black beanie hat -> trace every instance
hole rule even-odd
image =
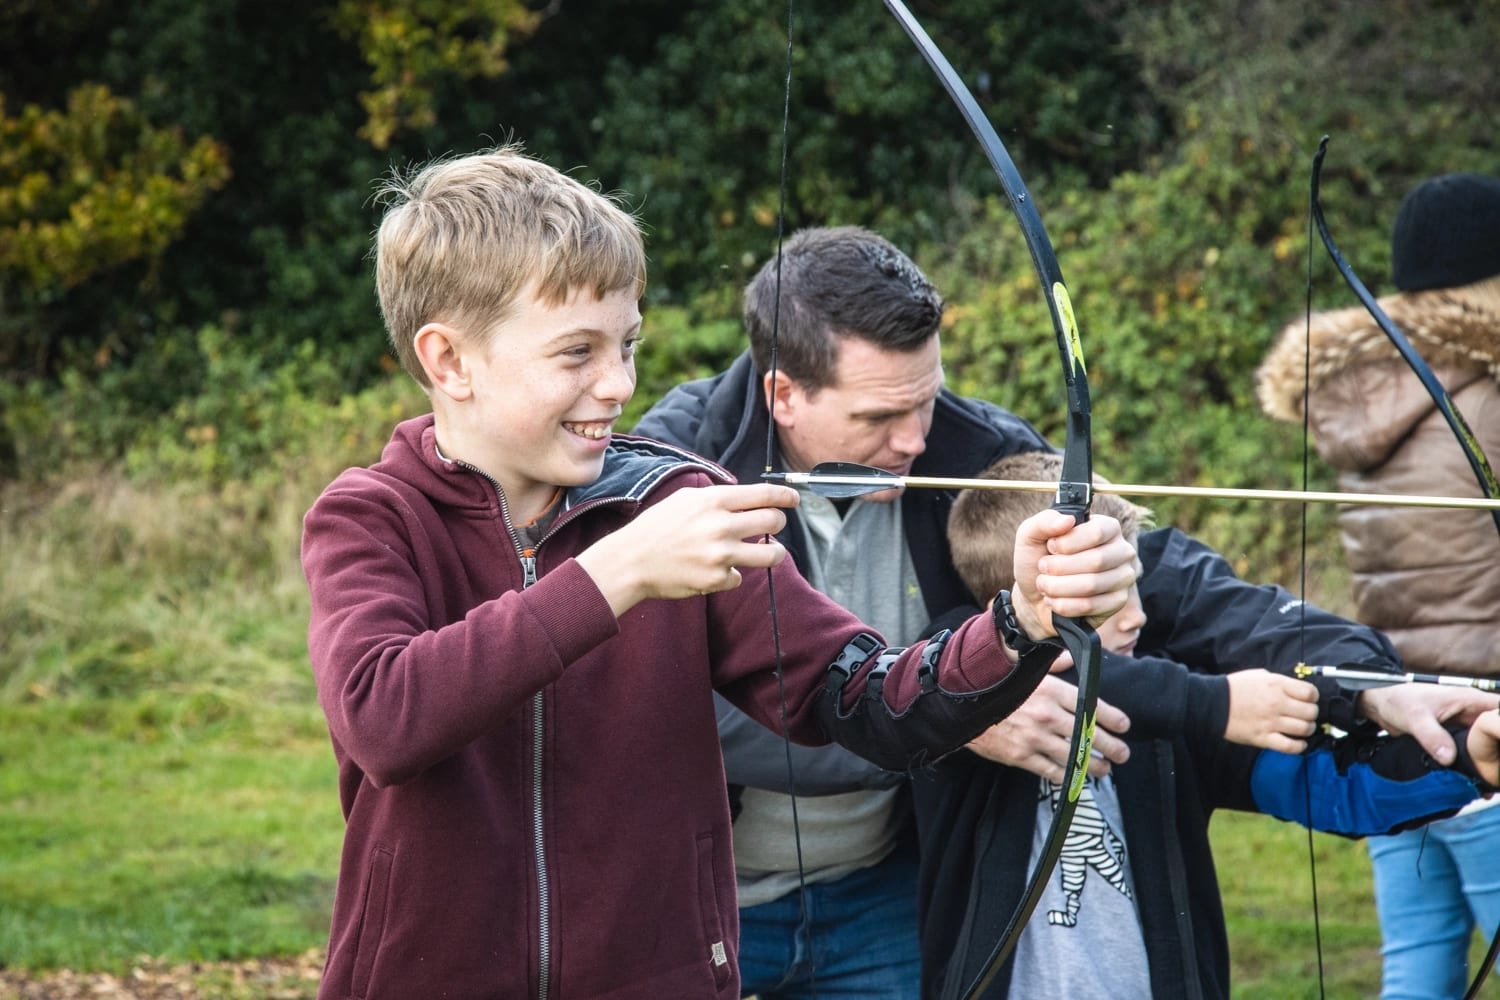
[[[1463,286],[1500,274],[1500,179],[1476,173],[1452,173],[1428,179],[1409,192],[1400,205],[1392,232],[1392,279],[1397,288],[1404,292]]]

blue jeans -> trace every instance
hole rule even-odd
[[[916,860],[912,851],[899,848],[883,862],[833,881],[806,885],[807,912],[805,920],[796,890],[768,903],[741,909],[739,961],[743,995],[758,994],[760,1000],[801,1000],[805,998],[858,998],[872,1000],[916,1000],[920,992],[920,966],[916,916]]]
[[[1374,872],[1377,909],[1381,926],[1383,966],[1382,1000],[1444,1000],[1461,997],[1470,977],[1467,958],[1475,922],[1488,940],[1500,922],[1500,805],[1461,815],[1401,833],[1367,839]]]

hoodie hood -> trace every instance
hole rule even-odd
[[[1341,470],[1364,470],[1382,463],[1418,423],[1434,413],[1436,406],[1388,338],[1362,306],[1313,314],[1310,323],[1301,319],[1286,324],[1257,373],[1257,394],[1264,412],[1279,420],[1301,422],[1305,398],[1310,398],[1314,441],[1321,456]],[[1500,383],[1500,279],[1460,288],[1388,296],[1377,301],[1432,368],[1451,396],[1479,379]]]
[[[428,414],[399,423],[372,472],[387,474],[413,485],[438,505],[487,513],[498,503],[498,489],[489,477],[462,462],[443,458],[439,453],[433,416]],[[719,465],[673,445],[616,433],[608,447],[603,472],[595,482],[567,489],[563,505],[564,512],[585,504],[609,501],[639,503],[659,484],[681,470],[705,473],[718,483],[733,483],[733,477]]]

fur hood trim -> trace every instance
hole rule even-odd
[[[1263,410],[1273,418],[1300,423],[1303,417],[1304,389],[1313,393],[1338,373],[1361,364],[1400,360],[1399,353],[1363,306],[1313,314],[1310,326],[1301,319],[1286,324],[1257,372],[1257,395]],[[1500,278],[1458,288],[1395,294],[1376,300],[1433,368],[1451,367],[1483,372],[1500,384]],[[1310,370],[1304,387],[1304,361]]]

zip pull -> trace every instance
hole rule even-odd
[[[534,549],[529,548],[521,551],[520,559],[523,570],[523,589],[528,588],[537,582],[537,566]]]

